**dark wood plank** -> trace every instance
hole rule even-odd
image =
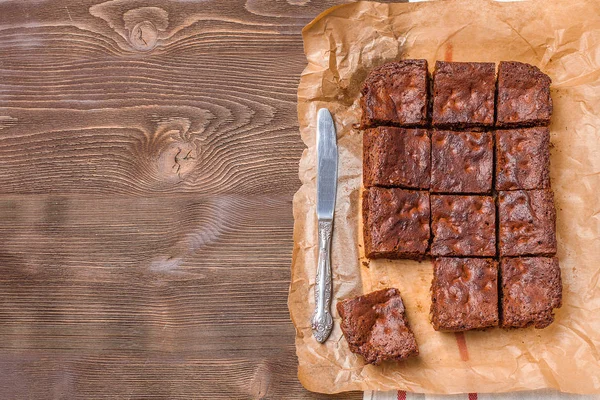
[[[305,62],[300,31],[318,12],[345,1],[276,0],[221,1],[127,0],[94,1],[57,0],[30,2],[0,1],[0,301],[0,398],[167,398],[256,399],[361,398],[360,392],[328,397],[307,392],[297,382],[293,327],[286,308],[292,245],[291,198],[298,187],[297,168],[303,145],[298,134],[295,91]]]

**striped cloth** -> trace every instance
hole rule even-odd
[[[366,391],[364,394],[364,400],[543,400],[600,400],[600,395],[585,395],[567,394],[549,390],[541,390],[530,392],[519,392],[499,394],[481,394],[473,393],[453,395],[431,395],[425,394],[409,393],[402,391],[392,391],[384,392]]]

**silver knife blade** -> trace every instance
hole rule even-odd
[[[337,186],[338,152],[335,125],[332,117],[328,109],[323,108],[318,111],[317,124],[317,155],[318,159],[317,174],[317,216],[319,220],[332,220],[334,214]]]

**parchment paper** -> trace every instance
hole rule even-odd
[[[600,2],[585,0],[538,1],[499,3],[489,1],[450,0],[434,2],[390,5],[364,2],[329,9],[303,30],[308,65],[302,75],[298,91],[298,111],[302,138],[307,146],[300,161],[299,174],[303,185],[294,198],[294,251],[289,306],[295,328],[300,381],[309,390],[328,393],[352,390],[403,390],[433,393],[498,392],[551,388],[574,393],[600,393],[600,206],[598,201],[600,182]],[[432,68],[435,60],[484,61],[517,60],[537,65],[552,78],[553,117],[551,127],[551,175],[558,215],[557,226],[558,249],[563,281],[563,307],[557,311],[555,322],[545,330],[528,329],[509,331],[499,329],[461,334],[435,332],[429,322],[431,263],[381,260],[368,262],[362,256],[360,209],[362,134],[353,128],[360,115],[358,104],[360,86],[370,68],[399,58],[426,58]],[[338,300],[385,287],[396,287],[401,291],[420,350],[420,357],[401,363],[389,363],[379,366],[364,365],[362,359],[350,352],[341,332],[335,305]],[[325,345],[318,344],[311,335],[310,318],[314,308],[313,289],[317,258],[315,160],[316,112],[321,106],[332,110],[337,126],[340,162],[333,245],[334,312],[335,328]],[[459,350],[458,342],[466,341],[466,349]]]

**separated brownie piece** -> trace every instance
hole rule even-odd
[[[551,190],[546,190],[516,191],[501,191],[498,196],[499,216],[499,248],[500,256],[549,255],[554,255],[556,251],[556,243],[555,226],[556,214],[553,199],[553,194]]]
[[[345,300],[337,303],[337,310],[342,319],[341,328],[344,335],[352,352],[362,355],[368,363],[377,365],[386,360],[400,361],[419,354],[417,343],[406,318],[404,306],[398,290],[392,288],[381,290],[351,299]]]
[[[554,318],[553,309],[561,307],[562,301],[562,287],[560,270],[557,258],[535,257],[522,257],[520,258],[505,258],[501,260],[502,300],[502,327],[509,328],[522,328],[531,325],[539,329],[544,328],[551,324]]]
[[[552,111],[552,101],[550,95],[550,89],[551,79],[536,67],[525,63],[504,61],[499,63],[498,80],[497,117],[496,126],[522,126],[545,125],[549,124]]]
[[[366,130],[363,136],[363,182],[365,187],[376,186],[398,187],[416,189],[429,189],[430,175],[430,143],[428,131],[424,129],[410,129],[390,127],[379,127]]]
[[[429,193],[422,191],[413,191],[394,188],[390,189],[375,187],[366,189],[363,193],[363,233],[366,256],[370,258],[399,258],[422,259],[425,255],[428,245],[430,234],[429,224],[430,214]]]
[[[495,205],[492,196],[431,195],[431,202],[432,228],[433,240],[431,246],[431,255],[436,256],[488,256],[492,257],[496,255],[495,212]]]
[[[495,63],[455,62],[449,62],[437,61],[433,77],[433,102],[432,125],[439,127],[460,128],[480,126],[492,126],[494,122],[495,70]]]
[[[496,132],[496,190],[543,189],[550,187],[549,166],[549,129],[545,127],[506,130],[500,130]]]
[[[434,277],[432,283],[431,321],[436,331],[461,331],[498,326],[498,305],[497,262],[492,259],[480,258],[436,258],[434,262]]]
[[[428,85],[428,69],[426,60],[404,60],[385,64],[372,70],[367,77],[362,89],[361,106],[363,112],[361,123],[362,129],[379,125],[414,126],[423,126],[427,123]]]
[[[433,131],[431,149],[431,192],[471,193],[491,193],[492,187],[493,165],[493,141],[491,132],[466,132],[444,131]]]

